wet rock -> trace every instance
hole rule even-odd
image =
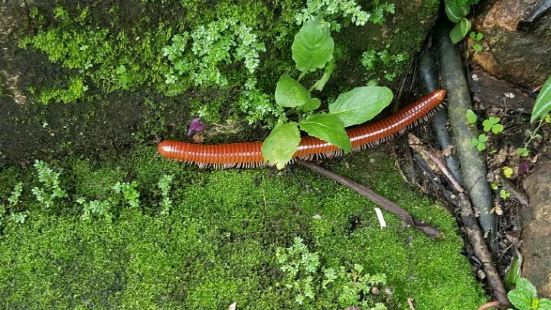
[[[473,99],[479,104],[481,109],[487,109],[493,107],[500,107],[507,110],[525,113],[530,113],[533,107],[534,100],[521,90],[517,88],[512,84],[506,81],[497,79],[493,77],[483,70],[475,66],[471,72],[470,82],[471,90],[473,93]]]
[[[524,182],[524,187],[529,197],[530,204],[528,209],[523,210],[521,219],[524,229],[522,235],[522,244],[521,251],[524,259],[524,263],[522,269],[522,275],[527,278],[538,287],[539,295],[548,297],[551,296],[551,187],[551,160],[546,160],[541,162]]]
[[[551,14],[547,13],[538,20],[529,28],[524,31],[517,30],[519,25],[535,8],[542,0],[495,0],[487,2],[484,10],[478,15],[474,26],[477,31],[484,33],[483,43],[485,47],[484,51],[473,54],[473,61],[494,76],[511,82],[515,84],[533,88],[542,84],[551,71]]]

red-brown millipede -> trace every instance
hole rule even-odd
[[[213,145],[188,143],[182,141],[164,140],[158,144],[158,151],[162,156],[172,159],[196,164],[200,166],[212,166],[217,168],[240,167],[256,167],[266,164],[261,153],[262,141],[238,143],[218,144]],[[446,90],[437,90],[420,98],[413,103],[403,108],[397,112],[385,118],[369,123],[347,129],[347,133],[351,141],[353,150],[357,150],[372,146],[385,141],[402,132],[420,121],[428,118],[433,110],[441,104],[446,94]],[[317,156],[332,157],[341,154],[342,150],[331,144],[314,137],[306,136],[301,139],[300,144],[293,157],[300,159],[310,159]]]

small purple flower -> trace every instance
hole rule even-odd
[[[202,123],[200,119],[201,118],[193,118],[188,128],[187,136],[190,137],[194,134],[200,132],[202,132],[205,128],[205,124]]]

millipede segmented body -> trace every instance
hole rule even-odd
[[[255,167],[265,165],[261,151],[262,141],[238,143],[218,144],[213,145],[188,143],[181,141],[165,140],[158,144],[158,152],[165,157],[176,160],[196,164],[202,167],[211,166],[218,168],[241,167]],[[347,129],[347,133],[351,141],[353,150],[360,150],[388,140],[398,134],[403,132],[421,121],[426,120],[443,101],[446,94],[446,90],[438,90],[426,95],[395,113],[385,118],[369,123]],[[342,154],[342,150],[337,147],[315,137],[306,136],[301,139],[299,147],[293,156],[296,159],[310,159],[318,157],[333,157]]]

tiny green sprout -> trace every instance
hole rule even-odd
[[[480,53],[483,49],[483,46],[481,45],[482,44],[477,43],[473,44],[473,50],[478,53],[479,51]]]
[[[475,41],[481,41],[484,37],[483,33],[474,31],[472,31],[469,35],[470,38]]]
[[[468,109],[465,115],[467,120],[467,123],[472,125],[476,123],[478,118],[478,117],[475,112],[470,109]]]
[[[497,182],[493,182],[489,185],[491,186],[492,190],[497,190],[499,186],[499,183]]]
[[[486,143],[488,140],[488,136],[485,134],[480,134],[478,138],[474,138],[471,140],[471,144],[479,150],[477,151],[484,151],[486,148]]]
[[[495,134],[499,134],[499,133],[503,132],[504,127],[503,125],[498,122],[500,122],[500,118],[492,116],[487,119],[483,121],[483,130],[486,132],[490,132],[490,131]]]
[[[506,166],[502,168],[503,172],[503,174],[507,179],[508,177],[508,179],[512,177],[514,173],[514,170],[510,167]]]
[[[517,148],[516,151],[517,155],[521,157],[528,157],[530,154],[530,152],[528,148],[527,147],[523,147],[521,148]]]
[[[551,124],[551,114],[549,113],[547,113],[544,117],[544,122],[548,124]]]
[[[505,200],[509,199],[510,195],[510,194],[507,190],[503,189],[502,188],[499,192],[499,196],[504,200]]]

